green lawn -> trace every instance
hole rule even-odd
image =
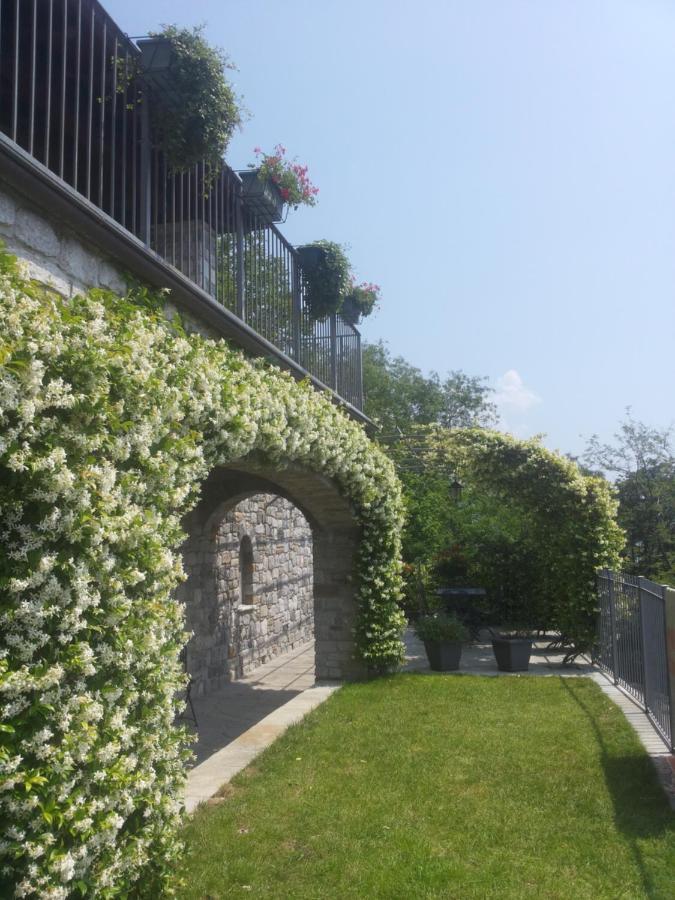
[[[675,898],[675,818],[636,737],[618,709],[588,679],[458,677],[402,675],[345,687],[276,743],[226,788],[224,803],[198,811],[186,829],[188,851],[185,898],[257,897],[326,900],[386,898],[575,898]]]

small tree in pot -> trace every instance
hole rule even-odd
[[[459,669],[462,649],[462,643],[468,639],[468,630],[460,620],[454,615],[439,612],[420,617],[413,627],[417,635],[424,643],[431,670],[437,671],[454,671]]]

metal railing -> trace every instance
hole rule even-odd
[[[273,224],[263,221],[245,205],[240,177],[225,164],[215,173],[200,163],[180,172],[171,171],[161,150],[153,146],[150,110],[166,104],[162,94],[144,80],[139,67],[140,52],[96,0],[0,0],[0,131],[145,244],[151,250],[345,400],[359,409],[363,407],[360,332],[338,315],[322,321],[312,320],[305,302],[302,271],[296,251]]]
[[[671,698],[667,651],[665,597],[666,588],[642,577],[613,572],[605,568],[598,576],[599,613],[598,640],[595,661],[618,685],[642,706],[654,726],[669,748],[673,750],[673,736],[671,732]]]

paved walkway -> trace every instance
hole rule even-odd
[[[219,690],[193,700],[199,728],[194,750],[197,764],[188,774],[186,793],[186,810],[191,813],[198,804],[213,797],[221,786],[247,765],[292,724],[299,721],[338,688],[338,684],[316,684],[314,674],[314,642],[280,656],[246,676],[225,686]]]

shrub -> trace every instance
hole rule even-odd
[[[394,665],[401,657],[402,616],[399,611],[401,497],[392,465],[356,423],[311,388],[261,361],[252,363],[223,343],[184,333],[178,322],[164,319],[162,298],[139,289],[124,299],[100,291],[65,300],[23,281],[9,256],[1,255],[0,264],[0,596],[1,799],[3,867],[0,873],[0,894],[48,898],[158,896],[168,893],[177,855],[185,766],[184,733],[172,725],[179,706],[176,695],[185,680],[177,657],[185,639],[183,613],[173,591],[182,576],[181,521],[197,500],[200,484],[212,468],[255,452],[278,465],[293,460],[332,479],[351,503],[362,534],[355,561],[359,610],[356,637],[359,655],[374,669]]]
[[[431,615],[423,616],[416,622],[414,627],[417,635],[423,642],[462,642],[468,639],[469,633],[465,625],[454,615],[443,613],[436,613]]]

